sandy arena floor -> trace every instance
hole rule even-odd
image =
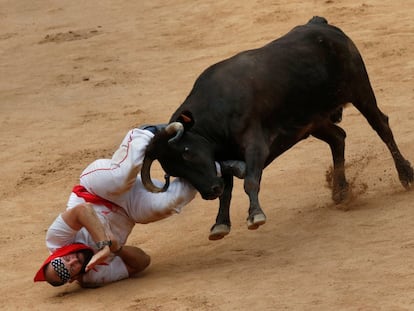
[[[389,151],[357,110],[351,106],[345,110],[342,126],[348,133],[346,154],[348,179],[352,182],[355,199],[347,205],[348,211],[340,210],[332,203],[324,175],[332,163],[328,146],[314,139],[302,142],[275,161],[264,172],[260,198],[269,222],[257,231],[248,231],[246,225],[248,199],[239,180],[235,184],[232,206],[232,232],[224,240],[208,241],[208,232],[215,218],[219,201],[205,201],[199,196],[178,215],[158,223],[136,226],[128,242],[140,246],[152,256],[152,264],[146,272],[138,277],[93,290],[84,290],[73,284],[58,288],[33,282],[33,276],[48,253],[44,244],[45,231],[58,213],[64,210],[67,198],[82,169],[94,159],[110,156],[130,127],[141,124],[165,122],[188,94],[197,76],[208,66],[243,50],[259,47],[284,34],[296,25],[305,23],[314,15],[321,15],[344,30],[355,42],[363,55],[380,107],[390,118],[390,123],[402,153],[414,163],[414,2],[410,0],[349,0],[279,1],[261,0],[191,1],[187,0],[117,1],[30,1],[0,0],[0,143],[1,147],[0,202],[0,309],[5,310],[281,310],[352,310],[365,311],[414,310],[414,193],[401,188]]]

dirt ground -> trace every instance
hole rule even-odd
[[[0,310],[280,310],[414,310],[414,192],[402,189],[390,153],[359,112],[351,106],[345,110],[342,126],[347,132],[347,175],[353,187],[354,199],[342,210],[332,203],[325,175],[331,164],[331,155],[327,145],[312,138],[299,144],[275,161],[264,172],[260,197],[268,222],[257,231],[246,230],[248,200],[241,181],[236,180],[232,204],[232,232],[221,241],[208,241],[208,233],[217,213],[218,201],[203,201],[199,195],[178,215],[154,224],[135,226],[128,243],[140,246],[152,256],[152,265],[141,276],[96,289],[82,289],[75,283],[56,289],[44,283],[33,283],[33,276],[47,255],[44,240],[46,230],[58,213],[64,210],[68,196],[82,169],[96,158],[107,157],[115,150],[128,129],[142,123],[164,123],[185,98],[197,76],[208,66],[243,50],[259,47],[284,34],[296,25],[305,23],[314,15],[323,16],[346,32],[355,42],[363,55],[380,107],[389,117],[396,140],[407,159],[414,163],[414,18],[414,2],[410,0],[331,0],[295,1],[256,0],[192,1],[187,0],[117,1],[30,1],[0,0],[0,161],[2,165],[0,177]]]

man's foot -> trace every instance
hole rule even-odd
[[[230,174],[237,177],[238,178],[243,180],[246,175],[246,166],[245,162],[241,161],[231,160],[228,160],[220,162],[221,170],[223,174]]]
[[[158,124],[154,125],[144,125],[139,128],[142,129],[147,130],[151,132],[155,135],[157,134],[167,126],[169,124]]]

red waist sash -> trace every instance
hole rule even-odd
[[[112,210],[117,205],[108,200],[107,200],[89,192],[87,190],[84,186],[80,185],[75,185],[72,190],[72,192],[76,194],[79,197],[83,198],[86,202],[98,205],[103,205],[107,207]]]

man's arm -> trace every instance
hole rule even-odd
[[[90,234],[92,238],[96,243],[102,241],[109,240],[108,236],[103,225],[100,221],[96,213],[91,204],[87,203],[83,203],[78,205],[71,209],[67,210],[61,214],[62,218],[66,223],[69,226],[74,230],[78,231],[84,226]],[[85,271],[88,271],[98,264],[104,262],[109,255],[111,251],[109,246],[105,246],[95,254],[90,261],[87,266]]]

